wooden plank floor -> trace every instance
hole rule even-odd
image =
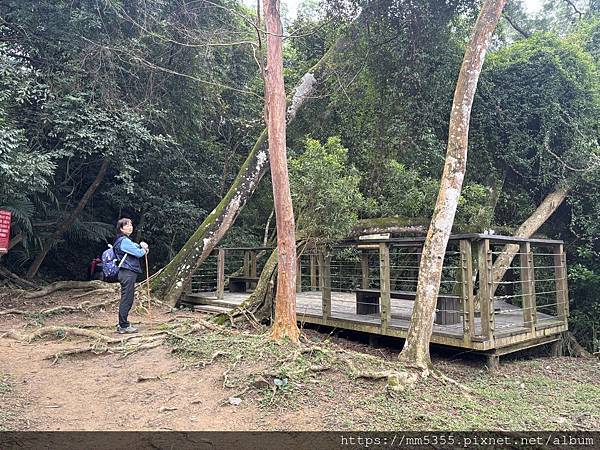
[[[495,337],[499,338],[523,333],[527,333],[528,329],[524,327],[522,309],[502,301],[495,300]],[[381,322],[378,314],[356,315],[356,295],[352,292],[332,292],[331,296],[332,318],[379,326]],[[297,294],[297,315],[300,322],[311,323],[313,318],[322,318],[322,295],[320,291],[310,291]],[[414,302],[409,300],[391,299],[391,309],[392,319],[389,327],[408,330],[410,319]],[[456,324],[450,325],[434,324],[433,333],[462,339],[463,333],[462,321]],[[218,301],[219,305],[228,305],[233,307],[242,303],[248,297],[249,293],[231,293],[226,291],[222,300]],[[538,328],[554,326],[563,324],[553,316],[537,312]],[[216,292],[204,292],[191,295],[203,299],[217,301]],[[481,323],[479,318],[475,318],[476,327],[475,334],[481,334]]]

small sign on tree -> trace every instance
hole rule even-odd
[[[4,210],[0,210],[0,255],[7,253],[9,248],[10,233],[11,219],[12,213]]]

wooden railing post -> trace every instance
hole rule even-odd
[[[321,286],[320,286],[322,293],[322,315],[323,319],[329,319],[331,316],[331,281],[330,270],[331,256],[328,254],[324,254],[320,252],[318,255],[319,265],[319,270]]]
[[[249,277],[250,275],[250,255],[249,251],[245,250],[243,252],[243,273],[245,277]]]
[[[225,249],[218,249],[217,258],[217,299],[224,299],[225,274]]]
[[[257,255],[256,251],[251,251],[250,254],[250,276],[253,277],[257,277]]]
[[[494,303],[492,294],[493,290],[492,285],[493,280],[492,275],[492,256],[490,248],[490,241],[487,239],[482,239],[478,244],[478,259],[479,281],[479,292],[481,319],[482,336],[487,340],[494,341],[495,318],[494,317]]]
[[[301,259],[301,255],[297,255],[296,268],[296,293],[301,293],[302,291],[302,272]]]
[[[566,256],[563,244],[558,244],[554,250],[555,255],[553,257],[555,269],[556,301],[557,305],[557,317],[562,321],[566,321],[569,314],[568,291],[567,279],[566,260]]]
[[[536,306],[535,277],[533,255],[531,250],[531,246],[529,242],[520,244],[520,255],[521,277],[522,297],[523,319],[525,328],[529,328],[530,332],[535,332],[536,323],[537,321]]]
[[[362,277],[361,282],[361,289],[369,289],[369,257],[368,253],[363,249],[360,254],[361,266],[361,273]]]
[[[317,268],[316,255],[312,254],[310,256],[310,284],[311,290],[318,290],[317,272]]]
[[[381,307],[381,327],[382,333],[386,332],[390,323],[391,318],[390,277],[390,268],[389,247],[388,243],[379,243],[379,250],[380,274]]]
[[[467,240],[460,240],[460,266],[461,290],[463,317],[463,334],[465,341],[470,342],[475,334],[474,309],[473,286],[473,266],[471,241]]]

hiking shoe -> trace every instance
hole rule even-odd
[[[130,326],[124,328],[119,326],[117,326],[117,332],[120,334],[131,333],[135,333],[139,330],[138,329],[130,325]]]

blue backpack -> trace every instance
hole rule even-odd
[[[118,276],[119,270],[126,258],[126,254],[120,262],[119,261],[114,250],[115,246],[120,245],[120,243],[123,238],[122,236],[115,241],[114,245],[108,245],[109,248],[102,253],[102,264],[103,278],[105,282],[113,283],[118,281]]]

